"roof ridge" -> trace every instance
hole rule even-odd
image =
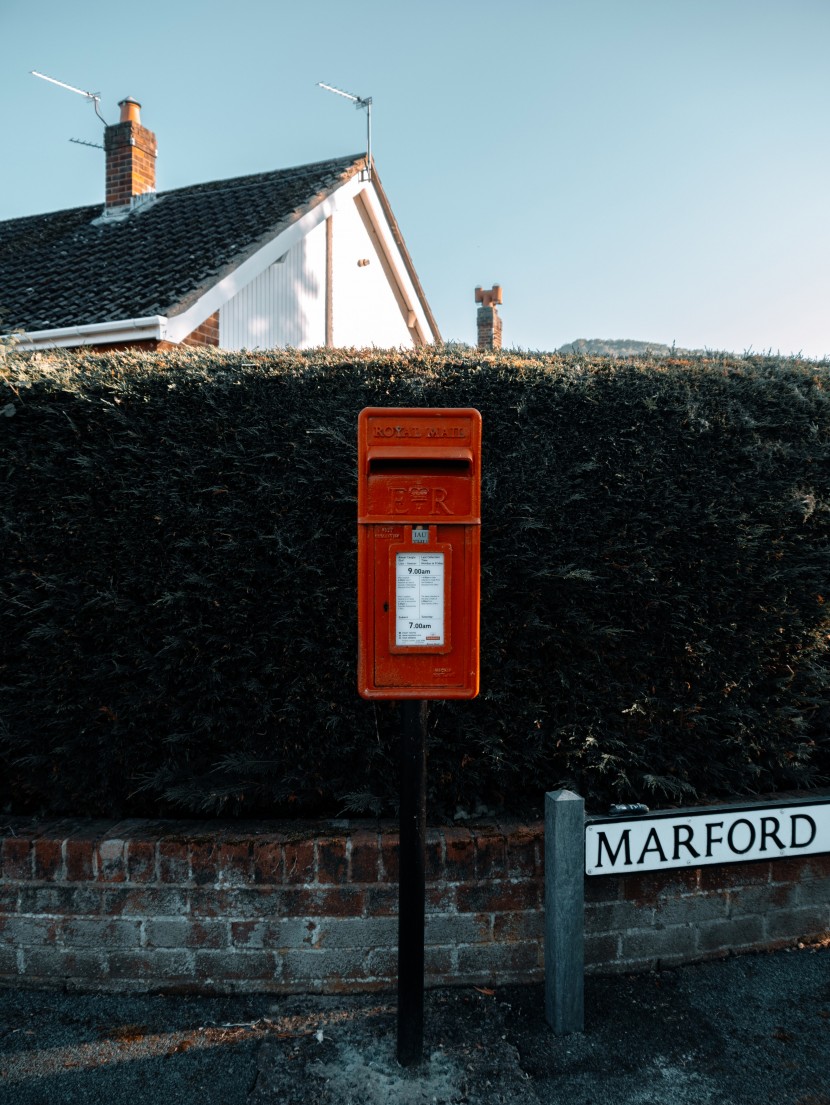
[[[365,154],[361,153],[333,158],[240,176],[200,182],[156,192],[157,197],[173,195],[178,193],[237,187],[259,183],[270,177],[283,177],[301,170],[311,172],[326,166],[341,165],[345,168],[355,164],[365,158]],[[0,225],[5,227],[30,220],[39,220],[82,212],[99,213],[103,208],[103,201],[95,203],[89,203],[73,207],[15,216],[7,219],[0,219]]]
[[[365,158],[365,154],[355,154],[308,163],[246,175],[196,183],[158,192],[159,198],[179,193],[238,188],[264,183],[268,178],[284,178],[295,174],[310,175],[314,172],[323,172],[325,167],[331,167],[327,170],[333,173],[336,167],[342,167],[341,171],[353,166]]]
[[[7,219],[0,219],[0,226],[7,227],[15,223],[21,223],[29,221],[62,216],[67,216],[74,213],[87,212],[91,213],[100,212],[103,206],[101,202],[96,203],[80,205],[76,207],[59,209],[54,211],[41,212],[25,215],[13,216]]]

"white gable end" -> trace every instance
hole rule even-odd
[[[219,310],[219,343],[221,348],[230,350],[290,347],[302,349],[325,345],[326,332],[326,230],[324,222],[315,227],[285,254],[242,288]]]
[[[245,281],[237,277],[230,297],[219,305],[219,346],[231,350],[291,347],[305,349],[327,345],[341,347],[410,347],[415,344],[416,324],[422,333],[429,333],[428,322],[420,317],[420,304],[372,191],[352,181],[292,229],[293,242],[287,252],[276,258],[272,247],[270,262]]]
[[[338,211],[334,217],[331,230],[332,246],[332,345],[340,347],[411,347],[414,342],[389,276],[384,260],[367,228],[365,208],[359,195],[353,203]]]

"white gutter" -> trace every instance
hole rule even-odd
[[[92,345],[143,340],[166,340],[168,320],[165,316],[154,315],[131,319],[109,321],[100,323],[25,332],[19,335],[16,349],[29,352],[41,349]]]

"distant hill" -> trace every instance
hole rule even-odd
[[[640,356],[651,354],[655,356],[666,356],[674,353],[679,355],[690,351],[654,342],[647,342],[624,339],[577,339],[558,348],[555,352],[564,353],[582,353],[592,355],[603,355],[615,357]]]

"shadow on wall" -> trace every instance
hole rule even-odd
[[[258,277],[238,292],[220,311],[220,345],[227,350],[289,348],[305,349],[326,345],[326,321],[325,286],[319,275],[325,272],[325,226],[321,225],[271,265]]]

